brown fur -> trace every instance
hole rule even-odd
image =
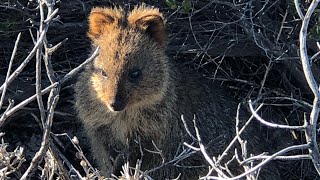
[[[142,170],[148,170],[161,165],[163,159],[158,155],[146,150],[155,150],[152,142],[161,150],[166,162],[172,160],[179,146],[184,141],[191,142],[191,138],[187,135],[180,116],[184,116],[190,129],[194,129],[192,120],[195,115],[202,139],[205,144],[211,142],[208,151],[211,155],[216,156],[224,150],[234,135],[235,115],[237,104],[218,86],[199,76],[188,69],[179,68],[168,60],[165,54],[166,35],[164,19],[158,9],[142,5],[136,7],[126,16],[124,10],[120,8],[94,8],[89,17],[89,31],[88,35],[92,41],[94,46],[100,46],[100,54],[94,61],[80,76],[75,88],[76,92],[76,107],[91,142],[93,153],[103,174],[109,177],[111,173],[119,174],[120,167],[128,160],[133,166],[137,159],[142,159]],[[206,171],[206,168],[194,168],[190,169],[168,165],[150,174],[156,179],[175,178],[181,173],[181,179],[193,179],[199,176],[200,172]],[[205,162],[200,154],[195,154],[180,162],[179,165],[194,166],[201,165]],[[277,170],[272,169],[272,173],[268,174],[269,179],[278,179]],[[254,148],[258,151],[263,145],[255,141]],[[137,79],[131,78],[135,71],[140,73]],[[120,111],[115,110],[115,102],[119,103]]]

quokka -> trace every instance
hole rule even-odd
[[[86,67],[79,77],[75,87],[76,108],[91,143],[92,151],[101,171],[105,176],[109,177],[113,174],[119,175],[122,165],[128,161],[133,168],[138,159],[142,160],[141,170],[151,170],[173,159],[177,152],[188,148],[182,145],[183,142],[192,142],[192,138],[187,133],[181,117],[182,114],[189,129],[194,133],[193,122],[194,116],[203,142],[207,147],[208,153],[213,156],[217,156],[222,153],[235,135],[234,131],[237,103],[217,85],[189,69],[177,65],[169,60],[165,53],[167,37],[164,18],[157,8],[141,5],[128,12],[120,8],[94,8],[89,16],[89,30],[88,35],[92,42],[93,48],[100,46],[100,53],[92,63]],[[180,174],[180,179],[195,179],[207,172],[208,165],[201,154],[198,152],[178,162],[179,166],[170,163],[147,174],[156,179],[175,178]],[[261,177],[266,177],[265,179],[278,179],[278,170],[270,166]],[[256,140],[252,146],[257,151],[264,146],[264,141]],[[161,154],[152,152],[160,150]]]

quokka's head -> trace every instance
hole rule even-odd
[[[100,52],[98,56],[94,61],[92,67],[91,82],[99,100],[108,107],[109,111],[121,111],[127,109],[144,107],[159,103],[165,95],[169,78],[168,61],[164,52],[166,44],[166,35],[164,19],[158,9],[143,5],[135,7],[131,12],[126,12],[120,8],[94,8],[89,17],[89,30],[88,35],[94,46],[100,46]]]

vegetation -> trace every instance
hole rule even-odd
[[[246,146],[247,139],[241,139],[238,132],[233,143],[240,143],[242,149],[236,151],[232,148],[225,150],[235,154],[235,162],[240,162],[248,173],[239,175],[233,175],[226,165],[217,163],[219,157],[207,156],[200,141],[188,147],[194,150],[201,150],[208,162],[210,169],[207,176],[202,178],[217,179],[213,172],[222,172],[221,177],[255,179],[255,175],[248,172],[262,168],[271,160],[282,161],[285,167],[287,162],[292,163],[284,174],[293,179],[317,179],[320,174],[320,161],[318,133],[319,95],[320,70],[319,65],[320,34],[318,1],[234,0],[221,1],[217,0],[162,0],[154,1],[144,0],[147,4],[159,7],[166,16],[169,35],[168,55],[174,60],[196,69],[207,78],[212,79],[229,90],[232,95],[249,104],[248,108],[262,127],[270,130],[270,141],[278,144],[280,138],[287,142],[276,154],[256,154],[251,156]],[[81,125],[77,120],[73,107],[74,102],[72,87],[76,73],[88,62],[94,58],[95,52],[88,58],[90,43],[86,36],[87,26],[87,16],[93,6],[111,6],[115,4],[130,8],[141,1],[113,1],[83,0],[71,1],[47,0],[23,1],[0,1],[0,95],[0,124],[2,141],[0,145],[0,177],[4,179],[26,179],[33,178],[50,179],[54,178],[67,179],[103,179],[92,163],[87,141],[83,134]],[[113,177],[117,179],[146,179],[157,178],[145,176],[145,172],[139,171],[139,161],[135,168],[123,165],[123,177]],[[247,126],[240,123],[241,127],[233,126],[240,131]],[[288,132],[287,137],[279,136],[282,132]]]

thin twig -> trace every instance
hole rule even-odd
[[[298,1],[300,0],[294,0],[295,7],[298,14],[301,20],[305,19],[304,18],[304,16],[302,12],[300,7],[300,3]]]
[[[241,148],[242,160],[242,161],[246,160],[248,156],[247,145],[247,141],[243,140],[242,139],[240,136],[239,129],[239,125],[240,121],[239,120],[240,108],[240,104],[238,104],[236,118],[236,136]],[[249,166],[246,164],[245,163],[242,167],[244,168],[245,172],[249,170]],[[247,179],[252,179],[251,176],[253,175],[249,174],[247,175]],[[237,160],[239,159],[238,157]]]
[[[48,46],[47,48],[47,41],[45,44],[45,50],[44,61],[46,69],[47,76],[48,78],[51,83],[52,84],[56,82],[56,77],[55,77],[51,61],[51,56],[53,53],[55,51],[63,44],[69,39],[67,38],[65,39],[57,44],[57,45],[54,46],[49,48]]]
[[[216,162],[213,161],[207,153],[203,144],[202,145],[202,141],[200,135],[199,130],[196,124],[196,120],[195,120],[196,118],[193,119],[194,127],[195,131],[198,142],[198,143],[200,150],[200,151],[208,163],[210,164],[211,168],[212,168],[217,172],[219,176],[226,178],[229,177],[227,176],[217,167]]]
[[[50,150],[52,153],[54,157],[57,162],[59,168],[63,175],[63,176],[66,180],[70,180],[70,175],[72,175],[74,174],[70,172],[74,172],[78,177],[76,178],[83,179],[83,177],[81,175],[73,166],[63,154],[59,150],[51,140],[50,142]],[[70,169],[68,173],[66,169],[65,170],[64,164],[66,164],[69,169]],[[59,174],[61,174],[60,172]],[[60,158],[62,159],[59,159]],[[61,162],[62,161],[64,162]]]
[[[275,153],[264,160],[260,163],[249,170],[242,174],[231,178],[228,178],[228,180],[235,180],[240,179],[244,177],[249,174],[254,172],[266,164],[270,161],[274,159],[274,158],[278,156],[294,150],[299,150],[306,149],[310,147],[308,144],[304,144],[300,145],[297,145],[291,146],[281,150],[276,153]],[[212,176],[209,176],[208,179],[218,179],[220,180],[224,178]],[[206,179],[204,178],[199,178],[202,179]]]
[[[218,159],[217,162],[218,163],[220,163],[223,158],[228,154],[228,152],[234,144],[236,142],[237,138],[237,137],[236,135],[230,143],[229,143],[227,147]],[[241,129],[238,134],[241,135],[242,133],[252,120],[254,117],[252,114],[249,119]],[[257,109],[258,112],[262,107],[262,105],[260,105]]]
[[[9,99],[9,104],[7,108],[0,118],[0,123],[0,127],[4,126],[3,125],[3,123],[1,123],[2,122],[4,122],[7,117],[6,113],[11,110],[14,104],[14,100]]]
[[[275,160],[296,160],[309,159],[313,158],[308,154],[302,154],[300,155],[281,156],[278,156],[273,159]],[[252,161],[259,160],[261,160],[269,158],[271,156],[263,155],[257,155],[259,156],[255,156],[245,159],[247,160],[242,161],[241,164],[248,163]]]
[[[52,88],[56,88],[59,84],[63,84],[64,83],[70,79],[76,74],[86,65],[92,61],[97,56],[99,52],[99,48],[96,48],[96,49],[92,55],[84,62],[77,67],[72,70],[68,73],[61,79],[53,84],[52,84],[41,91],[41,95],[42,95],[49,92]],[[28,104],[36,99],[36,94],[32,96],[23,101],[14,107],[3,114],[4,118],[1,118],[0,121],[0,127],[4,124],[6,119],[14,113],[16,112]]]
[[[40,35],[40,36],[37,42],[30,53],[29,54],[18,68],[12,73],[8,79],[7,84],[9,85],[13,80],[14,79],[21,73],[24,68],[29,62],[32,59],[36,52],[39,46],[41,45],[46,32],[44,30]],[[4,88],[4,83],[0,88],[0,93],[2,92]]]
[[[57,91],[50,106],[49,111],[47,116],[46,125],[44,131],[43,139],[39,150],[35,155],[32,160],[28,168],[25,172],[21,178],[21,180],[25,180],[30,176],[32,172],[38,165],[42,160],[49,147],[50,141],[49,143],[50,138],[50,134],[51,130],[52,122],[54,114],[54,110],[58,101],[59,97],[58,93],[60,92],[58,91]]]
[[[10,75],[11,70],[14,58],[16,54],[17,50],[21,35],[21,32],[20,32],[17,37],[14,47],[10,60],[7,72],[6,77],[4,84],[4,86],[0,101],[0,110],[1,110],[3,103],[7,87],[8,87],[8,79]]]
[[[41,68],[42,52],[42,48],[43,42],[42,42],[37,50],[36,55],[36,92],[37,100],[39,108],[40,113],[40,117],[42,124],[42,128],[44,128],[44,123],[46,115],[45,114],[45,109],[43,103],[41,92]],[[43,9],[41,4],[40,6],[40,10]],[[41,32],[42,32],[42,30],[38,31]]]
[[[269,127],[285,129],[300,130],[302,130],[306,128],[306,125],[301,126],[297,126],[283,125],[268,122],[261,118],[257,113],[257,111],[255,111],[252,105],[252,101],[250,100],[248,101],[249,105],[252,115],[260,122],[265,125],[269,126]]]

